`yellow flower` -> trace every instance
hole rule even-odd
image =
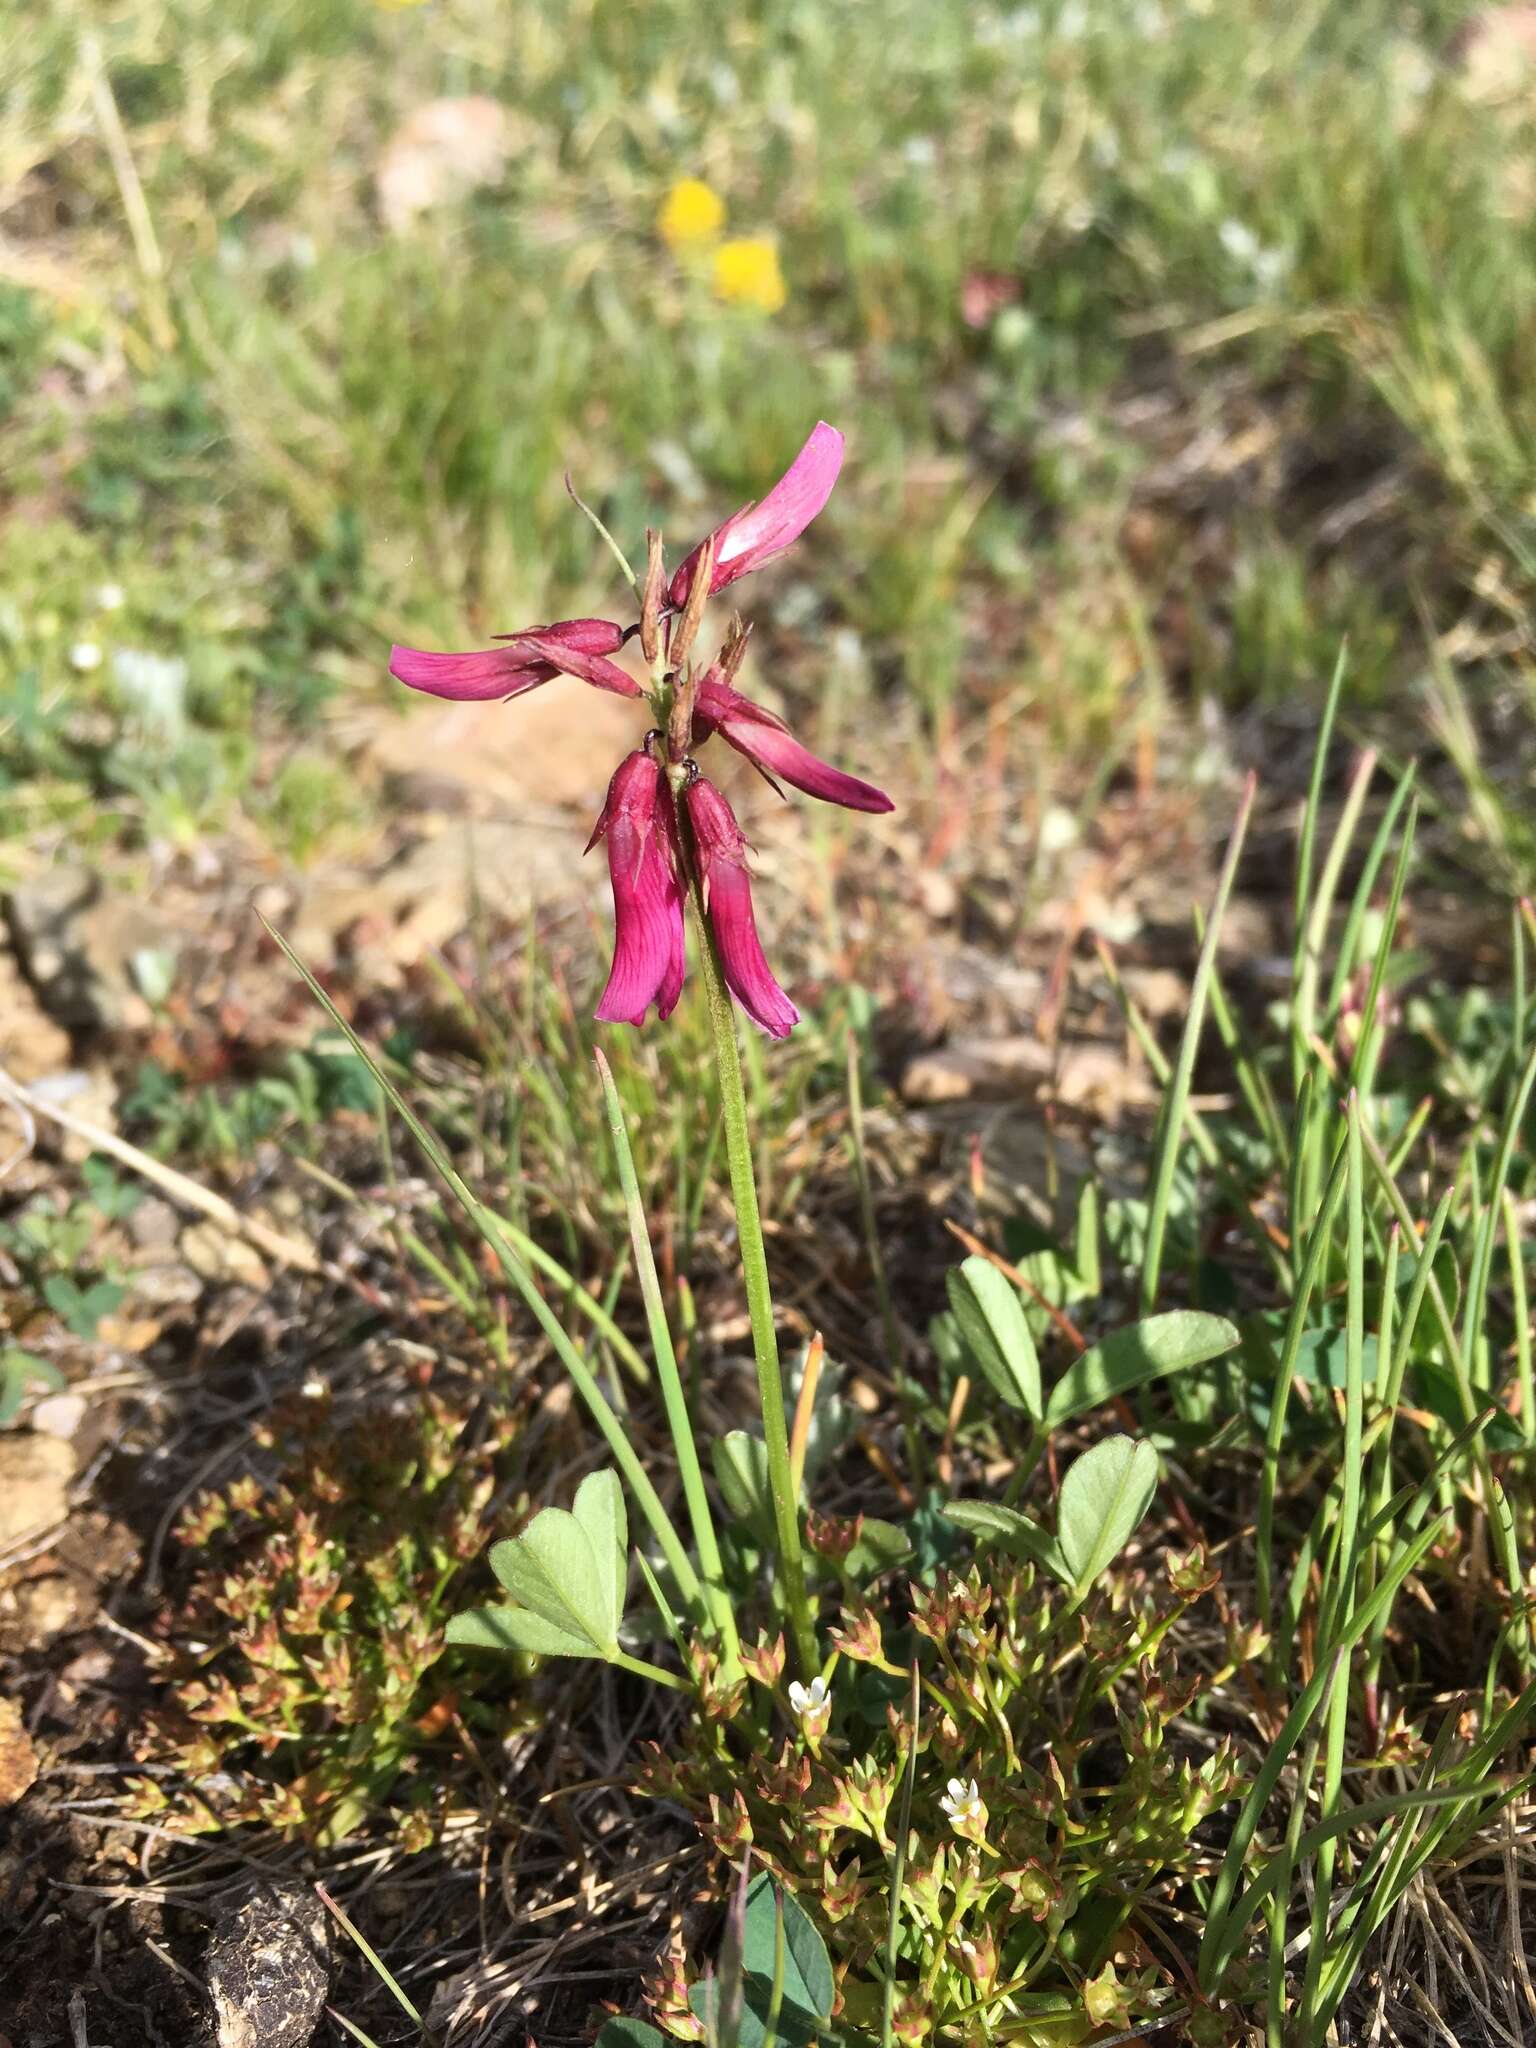
[[[762,238],[742,238],[724,242],[716,252],[714,263],[714,288],[717,296],[727,303],[751,306],[765,313],[777,312],[786,303],[787,292],[774,243]]]
[[[658,230],[666,243],[675,249],[707,240],[718,232],[725,220],[725,204],[712,188],[699,179],[689,178],[674,183],[658,215]]]

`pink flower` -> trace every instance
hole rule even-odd
[[[603,658],[624,645],[625,629],[607,620],[587,618],[553,623],[514,635],[496,636],[503,644],[483,650],[443,654],[396,645],[391,649],[390,672],[409,687],[454,700],[512,699],[564,672],[617,695],[642,696],[642,686],[617,665]]]
[[[880,814],[895,809],[891,799],[880,789],[831,766],[810,752],[776,715],[735,691],[718,667],[710,669],[700,681],[695,706],[693,733],[696,746],[716,731],[734,748],[750,760],[772,782],[777,777],[819,799],[856,810]]]
[[[685,799],[701,876],[707,895],[707,911],[727,985],[746,1012],[768,1035],[785,1038],[798,1020],[798,1013],[771,973],[758,939],[745,857],[746,842],[727,801],[710,781],[698,776],[686,790]]]
[[[640,1025],[654,1000],[660,1020],[668,1018],[676,1005],[684,980],[683,888],[671,794],[664,769],[643,749],[628,755],[615,772],[588,847],[606,837],[615,909],[615,954],[609,978],[595,1014],[598,1020]]]
[[[782,478],[761,501],[747,505],[714,530],[715,553],[710,588],[712,595],[787,549],[815,519],[829,499],[841,467],[845,437],[825,422],[819,422]],[[672,578],[668,593],[669,602],[678,609],[685,603],[702,543],[689,554]]]
[[[595,1014],[600,1020],[640,1025],[653,1005],[664,1020],[679,1000],[685,972],[684,900],[690,885],[690,854],[726,982],[746,1013],[774,1038],[787,1035],[799,1016],[767,966],[755,924],[745,838],[723,795],[701,776],[691,754],[717,733],[778,787],[778,778],[822,800],[870,813],[894,808],[886,793],[822,761],[797,740],[783,721],[733,688],[747,644],[747,628],[735,620],[717,662],[700,673],[689,659],[700,619],[697,605],[680,631],[675,616],[686,608],[703,542],[667,582],[657,543],[637,622],[627,627],[597,617],[567,620],[501,637],[486,649],[445,653],[395,646],[389,669],[406,686],[453,700],[512,699],[564,673],[611,693],[648,700],[655,724],[643,747],[625,757],[614,774],[589,846],[605,839],[616,912],[613,966]],[[761,502],[743,508],[713,532],[712,594],[789,548],[826,504],[840,470],[844,437],[824,422],[817,425],[787,471]],[[645,686],[609,658],[637,633],[651,667]]]

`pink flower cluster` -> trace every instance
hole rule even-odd
[[[787,1035],[799,1015],[768,967],[757,934],[744,836],[723,794],[700,774],[692,752],[717,733],[777,787],[780,780],[825,801],[873,813],[894,808],[884,792],[819,760],[773,713],[735,690],[734,679],[745,651],[747,631],[736,621],[716,661],[697,674],[686,656],[704,596],[714,595],[789,547],[825,506],[841,468],[843,436],[819,422],[787,472],[762,501],[742,508],[689,554],[668,581],[655,553],[643,619],[627,627],[602,618],[568,620],[502,637],[490,649],[448,654],[394,646],[390,672],[410,687],[459,700],[510,699],[565,673],[609,693],[649,699],[661,726],[616,769],[590,842],[606,841],[615,906],[615,960],[595,1016],[640,1025],[652,1003],[664,1020],[676,1006],[685,978],[684,905],[690,872],[697,874],[725,980],[747,1015],[774,1038]],[[650,690],[610,658],[637,632],[653,657]],[[707,592],[694,589],[705,558],[711,564]]]

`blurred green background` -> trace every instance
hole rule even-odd
[[[1099,760],[1190,707],[1282,714],[1314,702],[1347,634],[1352,712],[1405,748],[1430,733],[1473,788],[1466,826],[1503,881],[1530,886],[1528,600],[1536,558],[1535,36],[1531,11],[1378,1],[738,0],[738,5],[494,0],[125,0],[86,7],[7,3],[0,28],[0,796],[6,836],[191,847],[236,825],[300,864],[367,828],[378,793],[348,771],[334,721],[389,702],[388,639],[447,645],[611,601],[604,558],[561,487],[566,469],[618,534],[660,518],[681,545],[772,478],[819,415],[848,431],[844,486],[775,591],[781,631],[856,635],[863,685],[940,745],[999,709],[1021,759]]]

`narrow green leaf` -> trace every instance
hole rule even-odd
[[[1076,1588],[1083,1589],[1118,1555],[1143,1518],[1155,1492],[1159,1471],[1157,1453],[1149,1443],[1118,1435],[1098,1443],[1076,1460],[1063,1479],[1058,1507],[1059,1544]]]
[[[1197,1311],[1179,1310],[1148,1317],[1107,1337],[1077,1358],[1051,1390],[1044,1416],[1048,1428],[1056,1426],[1131,1389],[1223,1355],[1239,1342],[1239,1332],[1226,1318]]]
[[[967,1347],[980,1372],[1004,1402],[1039,1421],[1042,1413],[1041,1377],[1038,1356],[1016,1287],[987,1259],[973,1255],[946,1275],[946,1285],[952,1309]]]
[[[1209,922],[1196,967],[1176,1064],[1163,1102],[1150,1195],[1146,1245],[1141,1278],[1141,1307],[1149,1310],[1158,1294],[1164,1241],[1179,1153],[1182,1147],[1186,1114],[1220,933],[1256,794],[1257,780],[1251,771],[1247,778],[1221,870]]]

